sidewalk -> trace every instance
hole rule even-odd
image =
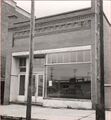
[[[32,106],[32,118],[48,120],[95,120],[95,111],[93,110],[84,110],[70,109],[62,108],[58,109],[54,108],[49,108],[36,106]],[[0,115],[8,116],[19,117],[26,117],[26,106],[24,105],[18,105],[13,104],[9,105],[6,105],[0,106]],[[106,120],[111,120],[111,111],[106,111]]]

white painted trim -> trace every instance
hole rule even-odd
[[[31,17],[31,14],[26,11],[23,9],[17,6],[16,5],[16,9],[15,7],[16,11],[29,18]]]
[[[4,0],[4,2],[14,7],[16,7],[16,2],[12,0]]]
[[[104,84],[105,87],[111,87],[111,84]]]
[[[75,62],[63,63],[54,63],[46,64],[46,66],[57,65],[64,65],[77,64],[91,64],[90,60],[89,62]]]
[[[73,51],[86,50],[90,50],[91,49],[91,45],[87,45],[89,46],[84,46],[70,47],[64,48],[54,49],[40,50],[34,51],[34,54],[44,54],[51,53],[64,52]],[[12,56],[25,56],[29,55],[29,52],[27,51],[23,52],[16,52],[12,53]]]

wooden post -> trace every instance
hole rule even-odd
[[[34,31],[34,27],[35,23],[34,18],[35,20],[34,11],[34,0],[31,0],[31,13],[30,28],[30,40],[29,47],[30,45],[29,54],[29,72],[28,81],[29,79],[28,83],[28,87],[27,102],[26,116],[26,120],[31,120],[31,109],[32,95],[32,90],[31,89],[32,85],[30,84],[32,84],[33,74],[33,51],[34,45],[33,45]]]
[[[96,120],[105,120],[105,105],[104,90],[104,38],[103,34],[104,36],[103,28],[104,30],[103,25],[103,0],[96,0],[96,2],[94,2],[98,5],[94,5],[97,7],[95,8],[96,12],[94,12],[98,15],[96,15],[97,27],[96,25],[97,31],[95,31],[97,34],[97,40],[96,45],[97,43],[96,47],[97,45],[97,97],[96,112]]]
[[[1,71],[2,73],[1,67],[2,69],[1,64],[2,57],[1,52],[2,50],[1,49],[2,45],[1,47],[2,38],[1,36],[0,43],[0,105],[1,103],[1,98],[2,100],[1,95],[1,78],[2,80],[1,75],[2,74]],[[2,5],[1,7],[2,3],[2,0],[0,2],[0,16],[1,14],[1,9]],[[0,21],[0,37],[1,35],[1,28],[2,24],[1,23],[1,18]]]

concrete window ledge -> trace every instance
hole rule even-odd
[[[92,104],[91,100],[70,100],[72,101],[68,100],[66,101],[65,99],[64,101],[62,100],[48,99],[45,99],[43,102],[43,106],[49,107],[60,108],[68,108],[81,109],[92,109]]]

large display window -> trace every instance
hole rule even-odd
[[[47,66],[46,64],[47,72],[47,97],[56,98],[66,98],[83,99],[90,99],[91,97],[91,67],[90,51],[86,50],[88,51],[80,51],[72,52],[60,53],[56,53],[48,55],[47,60]]]

